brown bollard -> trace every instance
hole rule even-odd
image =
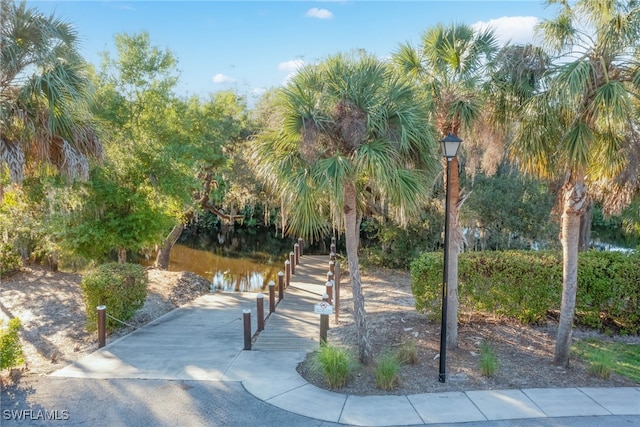
[[[285,261],[285,271],[286,276],[285,287],[287,287],[290,285],[291,281],[291,264],[289,260]]]
[[[340,264],[336,262],[334,266],[334,316],[336,324],[337,324],[339,320],[340,298]]]
[[[97,308],[97,312],[98,334],[98,348],[103,348],[106,344],[106,305],[98,305]]]
[[[289,255],[289,259],[291,270],[291,274],[294,275],[295,275],[295,266],[296,264],[295,259],[295,255],[293,251],[291,251]]]
[[[331,240],[331,244],[335,245],[336,243],[336,237],[334,236],[332,236]]]
[[[334,275],[332,271],[328,271],[327,274],[327,281],[332,281]]]
[[[331,252],[330,255],[330,259],[331,261],[335,261],[336,259],[336,254],[335,252]]]
[[[302,238],[298,238],[299,252],[299,254],[302,258],[303,254],[303,240]]]
[[[300,247],[298,243],[294,244],[294,252],[295,264],[298,265],[299,265],[300,251]]]
[[[285,298],[284,297],[284,274],[282,271],[278,272],[278,301],[280,301]]]
[[[329,323],[329,316],[325,314],[321,314],[320,317],[320,345],[323,346],[327,344],[327,335]],[[328,301],[328,295],[324,293],[323,297],[323,301],[326,302]]]
[[[330,251],[331,253],[335,253],[336,251],[336,247],[335,243],[332,243],[330,247]]]
[[[264,296],[262,293],[258,293],[256,298],[257,302],[257,330],[260,331],[264,330],[265,321],[264,312]]]
[[[326,295],[327,293],[328,298],[327,302],[329,302],[329,304],[332,304],[333,298],[333,290],[334,284],[333,280],[328,280],[325,285]]]
[[[275,312],[275,306],[276,308],[275,299],[275,282],[271,281],[270,281],[268,285],[269,289],[269,312],[270,314],[274,312]]]
[[[335,261],[329,261],[329,270],[331,273],[335,273]]]
[[[243,312],[244,339],[244,350],[251,350],[251,309],[244,309]]]

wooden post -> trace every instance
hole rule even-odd
[[[270,314],[274,312],[275,312],[275,306],[276,308],[275,299],[275,283],[272,281],[270,281],[268,287],[269,285],[269,312]]]
[[[299,254],[302,258],[303,254],[303,240],[302,238],[298,238],[299,252]]]
[[[289,259],[291,270],[291,274],[294,275],[295,275],[295,263],[296,265],[295,258],[295,254],[292,250],[289,255]]]
[[[339,321],[340,296],[340,265],[337,261],[334,266],[334,313],[336,325]]]
[[[327,274],[327,281],[332,281],[333,279],[333,275],[334,275],[332,271],[328,271]]]
[[[243,316],[244,338],[244,350],[251,350],[251,309],[243,309]]]
[[[333,288],[334,284],[333,280],[328,280],[325,285],[326,294],[328,297],[327,303],[328,301],[330,305],[331,303],[332,305],[333,297],[332,299],[333,293]]]
[[[320,318],[320,345],[323,346],[327,344],[327,335],[329,323],[329,316],[321,313]],[[323,301],[328,301],[328,295],[324,293],[323,297]]]
[[[257,330],[260,331],[264,330],[265,319],[264,316],[264,296],[262,293],[258,293],[256,298],[257,304]]]
[[[98,334],[98,348],[103,348],[106,344],[106,305],[101,305],[97,307],[97,312]]]
[[[284,274],[282,271],[278,272],[278,301],[280,301],[285,298],[284,297]]]
[[[329,261],[329,270],[331,273],[335,273],[335,261]]]
[[[335,261],[336,259],[336,254],[335,252],[331,252],[330,255],[330,259],[331,261]]]
[[[336,251],[336,247],[335,243],[332,243],[330,247],[330,251],[331,253],[335,253]]]
[[[285,263],[285,268],[286,276],[285,287],[287,287],[290,285],[291,281],[291,264],[289,260],[286,260]]]
[[[295,264],[298,265],[299,265],[300,251],[300,247],[298,243],[297,243],[295,244],[294,245],[294,254]]]

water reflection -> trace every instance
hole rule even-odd
[[[284,269],[284,257],[281,264],[262,264],[247,258],[233,258],[223,257],[210,252],[194,249],[181,245],[175,245],[171,253],[169,271],[189,271],[206,278],[211,278],[211,286],[213,291],[230,292],[260,292],[266,290],[270,281],[277,282],[277,274]]]

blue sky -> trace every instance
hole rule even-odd
[[[553,10],[546,8],[540,0],[482,1],[360,1],[101,1],[27,1],[30,5],[74,24],[82,41],[82,52],[88,61],[99,65],[99,51],[113,51],[115,34],[148,31],[153,45],[171,50],[178,59],[181,76],[178,91],[180,95],[203,95],[225,89],[232,89],[249,96],[262,93],[265,89],[282,84],[290,74],[303,63],[315,62],[335,53],[363,49],[380,57],[389,56],[403,42],[419,43],[421,34],[435,24],[463,23],[479,27],[491,25],[504,41],[532,42],[534,23],[551,16]]]

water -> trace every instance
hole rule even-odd
[[[262,292],[267,290],[270,280],[277,284],[279,271],[284,271],[285,256],[273,262],[259,262],[249,258],[233,258],[220,256],[210,252],[191,248],[178,244],[172,248],[169,271],[189,271],[211,280],[211,291],[230,292]]]

